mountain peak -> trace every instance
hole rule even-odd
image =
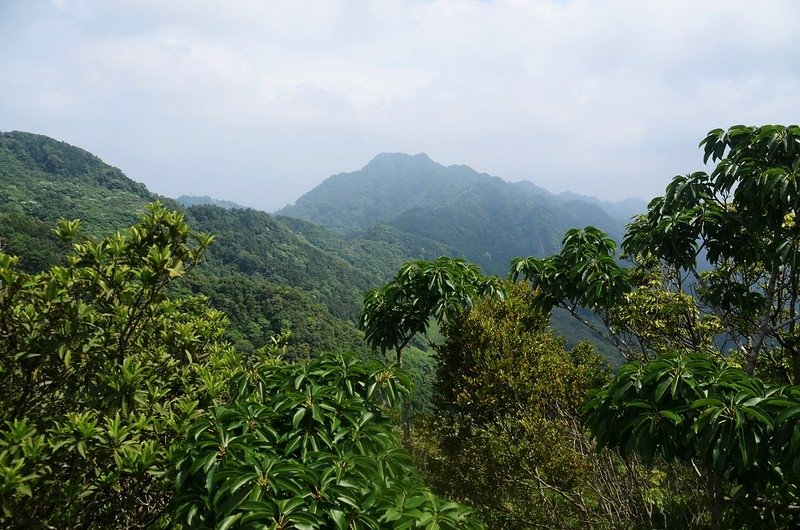
[[[375,156],[365,167],[370,167],[405,164],[419,164],[421,165],[436,164],[426,153],[418,153],[414,155],[397,152],[393,153],[385,152]]]
[[[358,171],[333,175],[302,196],[293,204],[279,211],[280,215],[300,218],[310,222],[321,224],[341,234],[355,234],[369,229],[376,224],[395,222],[406,210],[425,211],[439,208],[448,203],[456,209],[459,201],[474,200],[477,209],[494,200],[496,207],[482,210],[488,219],[501,216],[504,208],[514,208],[538,219],[544,219],[539,210],[563,207],[553,205],[567,201],[529,182],[512,184],[485,173],[480,173],[465,165],[445,166],[433,160],[425,153],[412,154],[396,153],[379,153],[368,164]],[[583,212],[582,216],[559,215],[562,221],[568,219],[576,226],[593,218],[596,222],[589,222],[616,232],[618,222],[606,216],[602,209],[606,205],[595,198],[581,206],[569,208],[570,215],[577,211]],[[566,230],[574,225],[565,222],[561,226]],[[529,211],[540,212],[534,215]],[[549,215],[558,215],[551,211]]]

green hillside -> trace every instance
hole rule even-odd
[[[419,207],[407,210],[391,221],[391,225],[404,232],[446,243],[468,259],[482,266],[486,272],[502,275],[507,274],[509,261],[514,257],[529,255],[545,256],[559,251],[564,233],[571,227],[590,225],[602,226],[615,236],[621,234],[622,223],[611,219],[595,205],[575,201],[560,205],[538,195],[518,193],[513,187],[494,181],[486,181],[468,187],[456,196],[438,205],[426,208]]]
[[[442,255],[456,255],[457,251],[451,247],[426,237],[403,232],[392,226],[384,224],[378,224],[348,240],[334,234],[329,230],[317,224],[290,217],[279,218],[297,234],[316,247],[343,257],[351,264],[371,278],[380,279],[381,283],[394,274],[401,264],[411,259],[434,259]]]
[[[346,349],[364,352],[361,336],[352,323],[360,310],[362,293],[370,286],[370,277],[348,261],[348,255],[336,255],[336,236],[330,235],[325,249],[317,247],[285,221],[254,210],[227,210],[212,206],[195,206],[185,212],[192,229],[216,234],[217,238],[200,267],[186,280],[178,284],[178,289],[205,294],[213,306],[226,312],[231,321],[227,336],[245,353],[267,343],[271,334],[288,327],[293,331],[292,348],[297,354]],[[44,269],[61,261],[66,249],[51,233],[58,218],[82,219],[82,233],[93,236],[108,234],[132,225],[146,205],[159,197],[87,151],[44,136],[20,132],[0,133],[0,239],[0,250],[21,257],[21,268],[32,272]],[[161,198],[172,208],[181,208],[176,202]]]
[[[44,222],[51,225],[60,218],[82,218],[87,233],[95,234],[132,224],[145,204],[155,198],[143,185],[130,180],[118,169],[106,164],[91,153],[45,136],[19,132],[0,133],[0,214],[22,216]]]

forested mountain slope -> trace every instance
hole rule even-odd
[[[425,243],[400,243],[405,247],[444,250],[450,255],[465,257],[481,265],[487,272],[505,275],[510,259],[523,255],[543,256],[557,251],[566,230],[576,226],[595,225],[614,236],[621,235],[625,220],[612,217],[601,208],[600,201],[569,200],[549,192],[529,182],[509,183],[462,165],[442,166],[425,155],[385,154],[377,156],[361,170],[332,176],[278,213],[317,223],[361,241],[383,241],[386,231],[374,232],[376,225],[387,225],[397,230],[392,235],[393,245],[407,240],[421,240]]]
[[[214,307],[224,310],[231,320],[227,335],[242,352],[265,345],[271,335],[289,327],[294,335],[292,350],[301,354],[337,349],[364,350],[362,336],[354,326],[365,290],[384,283],[408,259],[434,259],[440,255],[465,256],[482,265],[486,271],[505,275],[508,261],[513,256],[554,252],[565,229],[586,222],[608,227],[608,219],[597,207],[580,203],[560,211],[541,196],[515,193],[514,186],[458,165],[446,169],[424,156],[386,155],[373,160],[373,170],[395,168],[395,176],[413,190],[414,168],[436,168],[440,176],[429,179],[429,196],[423,194],[418,202],[431,201],[436,204],[401,212],[389,222],[373,224],[347,240],[316,224],[289,217],[275,216],[249,209],[228,210],[206,204],[184,209],[192,229],[217,234],[201,266],[179,285],[181,290],[206,294]],[[17,132],[0,134],[0,251],[21,256],[22,269],[38,271],[60,261],[66,249],[50,232],[58,218],[81,218],[85,235],[102,235],[131,225],[147,203],[160,198],[88,152],[44,136]],[[436,179],[449,181],[447,193],[438,197],[434,193]],[[574,342],[584,333],[559,325]],[[460,177],[474,184],[457,192]],[[171,208],[182,209],[181,204],[160,197]],[[411,159],[411,167],[401,164]]]
[[[185,211],[192,229],[217,234],[216,242],[210,247],[205,262],[178,288],[206,294],[214,306],[225,311],[231,320],[228,337],[244,352],[265,344],[272,333],[291,327],[294,334],[293,350],[300,353],[338,349],[363,350],[363,341],[353,322],[359,311],[364,290],[371,286],[372,278],[358,267],[370,254],[357,248],[351,252],[345,251],[347,243],[321,230],[315,241],[325,241],[325,248],[318,247],[284,220],[254,210],[226,210],[211,206],[195,206]],[[92,235],[106,234],[131,226],[147,203],[159,197],[86,151],[44,136],[20,132],[0,133],[0,251],[21,256],[21,266],[28,271],[41,270],[60,261],[66,249],[50,232],[59,218],[82,219],[82,233]],[[161,198],[172,208],[182,208],[176,202]],[[373,279],[376,285],[383,277]]]
[[[507,274],[509,262],[513,257],[529,255],[545,256],[560,250],[562,237],[567,230],[576,226],[594,225],[603,227],[616,235],[621,233],[622,223],[612,219],[596,206],[578,201],[555,203],[540,195],[518,193],[512,186],[492,181],[485,181],[468,187],[455,196],[436,205],[425,208],[419,207],[407,210],[391,221],[391,225],[404,232],[446,243],[468,259],[482,266],[486,272],[502,275]]]
[[[340,237],[320,225],[290,217],[278,217],[284,222],[297,234],[302,236],[311,244],[321,249],[329,251],[346,258],[348,262],[374,279],[380,279],[379,284],[393,275],[401,264],[411,259],[424,259],[431,260],[443,255],[459,255],[458,251],[454,248],[426,237],[403,232],[394,227],[384,224],[378,224],[346,242]]]
[[[4,216],[25,217],[51,225],[61,217],[70,219],[80,217],[89,233],[98,233],[111,227],[127,226],[136,219],[136,211],[155,198],[144,186],[129,179],[118,169],[105,164],[98,158],[86,151],[44,136],[20,132],[0,133],[0,211]]]
[[[347,243],[329,233],[324,242],[326,249],[314,245],[284,221],[263,212],[250,209],[227,210],[213,206],[194,206],[188,209],[191,224],[201,230],[215,234],[219,241],[209,249],[209,265],[234,273],[299,288],[308,293],[328,307],[331,312],[339,317],[355,320],[360,312],[361,299],[364,292],[380,279],[375,279],[347,260],[366,260],[367,256],[347,252]]]
[[[407,209],[432,206],[461,192],[465,185],[474,184],[493,177],[479,173],[466,166],[441,166],[422,153],[413,156],[400,153],[384,153],[378,155],[359,171],[334,175],[298,199],[295,204],[280,210],[278,214],[302,219],[325,226],[339,233],[348,234],[365,231],[376,224],[391,220]]]

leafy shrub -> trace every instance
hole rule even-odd
[[[193,528],[253,528],[298,529],[336,528],[457,529],[482,527],[466,507],[442,501],[427,490],[412,465],[408,454],[397,442],[392,424],[384,409],[406,392],[408,376],[376,361],[362,361],[353,356],[324,355],[306,363],[286,364],[267,357],[256,359],[231,381],[231,402],[214,408],[208,416],[196,420],[190,429],[188,450],[179,465],[175,511],[177,520]]]
[[[800,466],[800,388],[766,383],[735,366],[730,360],[721,361],[704,354],[680,354],[670,353],[652,361],[625,364],[612,381],[594,393],[585,408],[586,425],[591,430],[599,448],[612,446],[626,456],[633,453],[640,455],[648,464],[659,458],[667,461],[680,460],[692,465],[706,481],[708,498],[715,520],[729,519],[731,524],[742,525],[750,519],[757,527],[782,525],[795,520],[798,503],[797,485]]]
[[[40,527],[70,527],[134,528],[157,525],[172,494],[169,458],[192,419],[224,389],[224,372],[235,356],[219,341],[226,319],[200,298],[169,299],[166,295],[167,285],[193,268],[212,238],[191,233],[181,214],[167,211],[156,202],[131,230],[100,240],[87,239],[74,244],[65,266],[56,266],[39,274],[27,274],[16,269],[17,258],[0,253],[0,427],[0,526],[27,528]],[[65,241],[75,239],[80,223],[62,221],[55,232]]]

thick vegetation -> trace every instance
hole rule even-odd
[[[189,450],[179,464],[177,518],[194,528],[360,528],[371,529],[390,528],[465,529],[482,527],[467,508],[439,499],[427,490],[416,472],[408,454],[398,444],[385,408],[401,396],[408,379],[375,361],[368,363],[352,357],[324,356],[308,363],[286,364],[269,357],[255,361],[233,378],[231,402],[217,407],[191,427]]]
[[[200,206],[185,211],[186,218],[196,229],[218,234],[217,242],[189,280],[170,286],[183,294],[200,293],[207,295],[213,307],[225,311],[230,321],[225,336],[246,352],[268,343],[269,334],[292,328],[291,346],[303,356],[312,351],[360,350],[362,341],[353,324],[360,310],[360,301],[363,291],[389,276],[392,269],[408,258],[404,256],[386,266],[374,264],[369,252],[349,251],[342,240],[326,232],[319,234],[312,242],[287,222],[253,210],[225,211],[216,207]],[[144,187],[85,151],[40,135],[14,132],[0,134],[0,205],[0,251],[19,257],[18,269],[28,272],[40,272],[62,263],[69,247],[52,234],[52,228],[60,218],[81,218],[84,232],[94,236],[107,236],[132,224],[155,197]],[[177,203],[163,200],[171,208],[180,208]],[[242,285],[234,297],[233,285]]]
[[[358,330],[334,316],[359,313],[353,297],[387,266],[368,261],[371,250],[394,261],[402,254],[383,245],[400,233],[387,227],[378,246],[345,243],[316,226],[244,210],[231,213],[203,205],[188,212],[233,242],[197,266],[212,237],[190,231],[182,215],[152,204],[134,228],[101,238],[80,238],[77,221],[60,221],[54,237],[35,237],[48,218],[24,201],[0,212],[2,248],[23,254],[22,260],[0,252],[0,381],[6,391],[0,399],[0,523],[5,527],[164,527],[177,524],[200,528],[482,528],[468,507],[441,500],[440,495],[466,503],[491,528],[794,527],[800,522],[800,386],[798,243],[800,127],[738,127],[711,131],[701,144],[714,169],[676,178],[628,227],[622,246],[624,265],[610,236],[593,226],[568,231],[557,255],[514,259],[507,283],[482,274],[479,266],[454,258],[409,261],[382,287],[367,292]],[[106,174],[91,155],[79,151],[58,157],[62,145],[16,133],[2,136],[0,169],[12,167],[16,175],[4,192],[28,194],[19,184],[76,170],[78,183],[143,199],[137,188]],[[601,335],[629,361],[613,376],[590,344],[569,346],[547,327],[555,307]],[[415,374],[424,394],[408,397],[409,378],[400,363],[435,371],[435,381]],[[368,359],[367,345],[395,357],[396,365]],[[438,335],[435,359],[416,349]],[[236,325],[226,333],[226,318],[208,303],[228,312]]]
[[[444,528],[481,528],[467,508],[440,499],[427,490],[395,437],[389,406],[406,392],[407,376],[381,364],[339,354],[324,355],[313,361],[291,365],[278,359],[292,333],[284,332],[251,354],[242,355],[221,341],[226,319],[202,298],[170,298],[168,285],[193,270],[213,236],[191,232],[181,213],[167,211],[156,202],[132,229],[100,240],[78,238],[79,221],[61,221],[55,233],[73,244],[65,265],[32,275],[16,270],[16,258],[0,253],[0,381],[6,391],[0,399],[0,490],[2,527],[123,528],[165,527],[179,522],[195,528]]]
[[[211,206],[193,206],[188,212],[193,223],[201,229],[214,234],[225,243],[210,249],[208,272],[216,275],[233,274],[292,286],[306,292],[326,306],[329,312],[341,318],[355,320],[360,312],[360,298],[363,292],[372,285],[372,279],[348,262],[346,258],[312,244],[281,220],[258,211],[247,209],[226,210]]]
[[[651,524],[663,515],[641,485],[657,486],[655,479],[635,466],[623,471],[611,453],[596,454],[580,423],[580,408],[588,391],[607,381],[606,363],[585,343],[570,351],[547,327],[548,315],[536,308],[536,293],[523,284],[507,286],[507,300],[483,300],[443,329],[446,340],[438,349],[439,366],[436,379],[436,419],[417,424],[425,436],[419,436],[416,448],[427,476],[435,490],[473,506],[487,523],[496,528],[583,528],[612,524],[616,526]]]
[[[380,154],[360,171],[332,176],[280,213],[320,224],[344,235],[358,235],[357,239],[370,241],[382,235],[371,231],[377,225],[388,225],[402,233],[402,240],[428,240],[422,247],[445,246],[452,250],[449,255],[467,258],[491,273],[504,275],[510,258],[532,252],[540,256],[554,252],[564,231],[580,223],[592,223],[616,235],[622,234],[623,221],[612,218],[597,205],[582,201],[566,201],[532,185],[528,186],[514,184],[477,172],[466,166],[442,166],[424,155]],[[410,257],[432,259],[442,254],[430,256],[413,253]]]
[[[51,227],[61,218],[72,219],[81,217],[91,235],[107,234],[133,223],[137,217],[137,211],[154,198],[144,186],[125,177],[120,170],[107,165],[90,153],[44,136],[18,132],[0,133],[0,213],[21,216],[44,222]]]
[[[212,237],[190,232],[181,215],[154,205],[143,219],[126,232],[101,240],[77,240],[78,222],[62,222],[56,231],[63,240],[76,240],[65,264],[31,276],[16,269],[16,258],[0,253],[0,382],[4,390],[0,399],[0,488],[4,527],[146,527],[159,523],[171,495],[170,455],[186,432],[188,422],[219,395],[223,386],[222,369],[230,359],[230,351],[220,341],[226,319],[198,298],[171,299],[166,296],[167,285],[193,268]]]
[[[693,495],[657,488],[657,511],[647,499],[652,490],[631,489],[623,497],[630,501],[642,498],[639,523],[602,509],[593,523],[581,518],[590,513],[582,503],[598,509],[598,501],[549,480],[571,476],[566,468],[549,477],[537,444],[518,445],[517,440],[548,440],[545,432],[536,430],[536,419],[527,421],[528,433],[505,437],[510,425],[498,422],[508,390],[521,386],[519,381],[503,377],[505,361],[517,371],[528,365],[518,357],[525,349],[520,345],[503,352],[505,333],[493,335],[488,331],[504,319],[496,313],[481,330],[492,340],[485,342],[469,328],[460,328],[440,350],[440,399],[446,399],[437,424],[441,447],[429,451],[449,469],[467,461],[460,491],[468,497],[471,484],[495,485],[489,497],[480,490],[470,502],[486,508],[489,519],[505,518],[505,525],[532,526],[545,519],[544,513],[525,519],[536,508],[558,498],[570,504],[558,524],[654,524],[654,517],[665,524],[782,526],[796,523],[796,452],[800,429],[797,387],[780,386],[780,381],[795,382],[800,378],[800,355],[796,346],[798,298],[796,213],[800,203],[797,176],[800,171],[800,127],[739,127],[712,131],[702,143],[706,160],[717,162],[713,172],[674,178],[664,197],[656,198],[628,228],[622,249],[634,265],[627,269],[617,261],[615,241],[593,226],[568,231],[559,254],[546,258],[520,258],[512,261],[511,278],[528,280],[536,290],[529,310],[548,312],[558,306],[602,333],[634,364],[626,365],[609,385],[593,392],[584,419],[599,447],[617,449],[629,470],[636,469],[635,454],[673,484],[703,485],[708,509],[701,509]],[[565,367],[556,374],[529,374],[533,380],[549,376],[547,389],[527,388],[511,397],[515,407],[511,425],[536,410],[535,402],[571,372]],[[364,316],[375,312],[398,324],[415,320],[418,308],[428,306],[423,295],[413,294],[379,310],[368,296]],[[461,451],[470,435],[489,432],[478,454],[467,452],[448,459],[447,450]],[[497,446],[508,448],[514,472],[498,472],[491,457]],[[542,495],[526,508],[522,492],[537,485],[524,482],[526,475],[536,479]],[[525,484],[504,502],[499,484]],[[492,370],[482,370],[488,359],[497,363]],[[553,349],[540,343],[537,356]],[[600,317],[593,321],[584,317],[587,310]],[[598,482],[583,478],[581,488]],[[445,411],[457,411],[447,424]],[[562,414],[550,412],[544,418],[557,419]],[[517,328],[509,336],[524,337]],[[437,486],[447,490],[448,480]]]
[[[800,436],[796,387],[786,388],[779,383],[800,381],[800,350],[797,346],[798,274],[800,230],[794,221],[800,202],[797,177],[800,172],[800,128],[778,126],[748,127],[712,130],[701,143],[707,160],[717,163],[712,172],[675,177],[664,196],[652,200],[647,213],[635,219],[627,230],[622,250],[634,261],[631,268],[622,268],[614,258],[614,243],[594,227],[568,232],[561,253],[545,259],[525,258],[512,263],[513,275],[526,278],[543,291],[542,307],[587,307],[603,317],[609,337],[635,364],[623,368],[615,380],[589,403],[589,425],[600,444],[638,453],[649,463],[656,456],[686,460],[706,483],[712,526],[753,519],[754,525],[795,523],[797,508],[794,452]]]

